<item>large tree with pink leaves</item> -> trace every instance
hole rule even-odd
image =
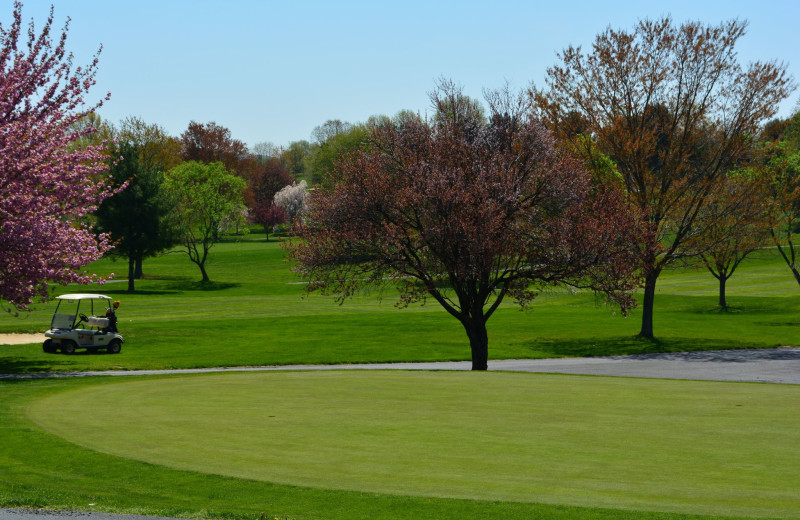
[[[81,145],[79,140],[94,130],[90,125],[78,124],[102,104],[102,100],[89,106],[85,97],[95,81],[98,56],[86,67],[74,66],[73,55],[65,50],[69,18],[57,38],[53,37],[53,10],[39,31],[32,22],[24,24],[22,20],[22,4],[15,1],[12,21],[9,26],[0,25],[0,302],[7,301],[9,313],[13,307],[24,311],[33,301],[47,299],[52,284],[88,283],[95,279],[81,270],[86,264],[101,257],[110,246],[105,236],[96,236],[85,218],[114,190],[104,173],[108,168],[102,145]]]
[[[309,282],[307,290],[333,294],[343,301],[365,286],[393,286],[399,291],[402,305],[431,297],[462,324],[470,341],[473,371],[488,369],[488,337],[486,323],[508,295],[525,307],[543,287],[563,284],[600,291],[626,309],[634,303],[631,292],[639,284],[637,243],[642,237],[640,222],[619,192],[594,186],[582,163],[556,147],[556,142],[520,99],[503,93],[490,96],[489,119],[452,83],[444,83],[432,96],[436,117],[432,120],[409,116],[393,122],[380,122],[372,128],[365,146],[343,157],[332,173],[330,186],[314,191],[306,217],[298,222],[300,239],[287,245],[299,273]]]

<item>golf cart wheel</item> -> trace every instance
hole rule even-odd
[[[63,354],[74,354],[76,347],[76,343],[71,340],[62,340],[60,349]]]
[[[44,341],[43,346],[43,352],[48,353],[54,353],[56,350],[51,339],[48,339]]]
[[[107,350],[108,353],[115,354],[119,353],[121,350],[121,342],[117,339],[112,339],[108,345]]]

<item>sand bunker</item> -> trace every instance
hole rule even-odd
[[[47,338],[41,333],[36,333],[32,334],[0,334],[0,345],[14,345],[23,344],[42,343]]]

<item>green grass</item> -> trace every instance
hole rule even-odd
[[[251,235],[247,239],[217,244],[209,264],[212,284],[200,284],[198,271],[183,255],[173,254],[145,261],[146,278],[137,282],[138,293],[128,295],[123,282],[92,289],[121,299],[120,328],[127,341],[120,356],[83,354],[72,356],[44,354],[38,346],[0,346],[0,373],[116,369],[144,369],[277,364],[462,360],[470,358],[467,338],[459,323],[434,303],[401,310],[395,309],[396,295],[388,292],[380,302],[375,294],[362,294],[340,306],[324,296],[302,297],[303,287],[292,273],[277,242],[264,243],[263,236]],[[490,359],[557,357],[728,348],[759,348],[799,344],[800,290],[779,258],[767,250],[745,264],[733,278],[729,286],[730,312],[720,312],[716,307],[716,280],[703,270],[666,272],[659,281],[655,317],[656,341],[636,340],[640,317],[639,310],[624,318],[589,294],[552,290],[539,296],[530,311],[522,312],[509,301],[489,321]],[[24,318],[0,316],[0,332],[41,332],[47,329],[54,304],[48,303]],[[105,260],[92,267],[105,274],[125,266]],[[86,288],[66,287],[58,292],[75,292]]]
[[[0,383],[0,461],[0,505],[60,507],[182,516],[256,518],[260,512],[298,519],[504,518],[592,519],[633,518],[684,520],[708,513],[718,517],[799,518],[800,446],[796,441],[800,417],[788,412],[800,406],[799,386],[694,382],[497,373],[339,372],[182,376],[128,379],[55,380]]]
[[[312,375],[302,373],[118,379],[0,381],[0,506],[67,508],[195,517],[257,518],[261,514],[299,519],[475,518],[585,520],[628,518],[687,520],[695,513],[758,517],[800,517],[797,500],[786,493],[798,488],[797,387],[510,374],[347,374]],[[310,363],[468,360],[468,342],[459,324],[435,304],[396,310],[396,294],[363,294],[339,307],[329,298],[315,295],[305,298],[277,243],[254,235],[216,245],[208,267],[213,283],[201,285],[196,267],[177,253],[147,260],[137,294],[127,295],[124,282],[96,288],[65,287],[58,293],[96,291],[121,299],[120,327],[127,340],[121,354],[43,354],[40,345],[0,346],[0,374],[113,369],[117,370]],[[728,285],[730,311],[716,309],[716,280],[703,270],[670,270],[658,281],[654,341],[637,340],[640,313],[623,318],[588,294],[554,290],[541,294],[527,313],[507,302],[489,321],[490,359],[599,355],[723,348],[759,348],[800,344],[800,291],[782,260],[767,249],[745,263]],[[54,305],[49,302],[23,318],[0,315],[0,332],[41,332],[47,329]],[[96,273],[123,272],[125,265],[105,260],[91,267]],[[411,467],[398,456],[406,452],[437,467]],[[379,451],[392,470],[374,464],[366,449]],[[280,414],[298,422],[273,424]],[[347,474],[331,475],[338,463]]]

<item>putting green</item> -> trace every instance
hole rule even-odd
[[[498,373],[322,371],[223,374],[165,377],[108,382],[52,395],[31,404],[27,414],[39,426],[74,443],[103,452],[175,468],[295,485],[384,493],[562,504],[642,510],[769,517],[800,518],[800,386],[744,384]]]

